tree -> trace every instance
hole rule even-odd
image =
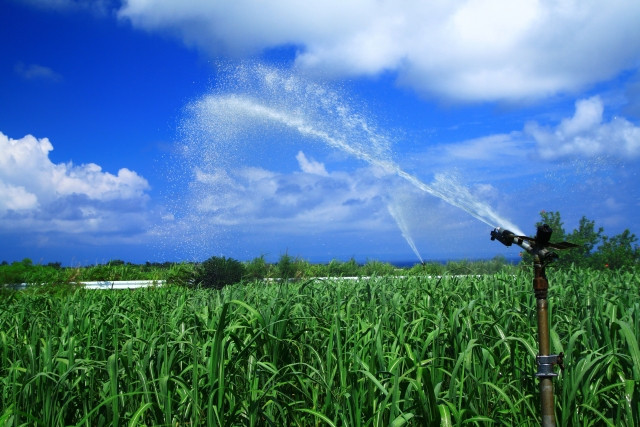
[[[598,254],[596,258],[600,268],[606,268],[617,269],[637,265],[640,260],[640,249],[637,244],[638,238],[626,228],[622,233],[610,238],[604,236],[602,245],[598,249]]]
[[[572,233],[566,236],[568,241],[580,246],[569,251],[563,257],[567,265],[573,263],[578,266],[590,266],[594,260],[594,250],[603,237],[603,228],[599,227],[596,232],[595,223],[596,222],[589,220],[584,215],[579,222],[578,229],[574,229]]]
[[[205,288],[221,289],[225,286],[237,283],[241,281],[245,273],[244,266],[240,261],[231,258],[219,257],[213,256],[205,261],[200,265],[196,274],[196,278],[195,283]]]

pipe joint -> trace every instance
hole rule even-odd
[[[559,375],[554,372],[554,366],[557,365],[560,367],[561,371],[564,370],[564,365],[563,361],[564,355],[565,354],[561,353],[557,355],[536,355],[536,361],[538,366],[538,370],[535,377],[542,378],[547,378],[556,377]]]

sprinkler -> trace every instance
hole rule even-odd
[[[533,256],[534,272],[533,287],[536,298],[538,330],[539,352],[536,358],[538,369],[536,375],[540,381],[539,385],[541,405],[542,426],[556,426],[554,407],[554,400],[552,378],[559,375],[553,371],[556,364],[563,370],[563,354],[550,354],[549,322],[548,315],[548,283],[545,272],[545,266],[559,258],[557,254],[549,249],[563,250],[579,246],[568,242],[550,243],[552,231],[550,226],[545,224],[537,228],[536,237],[518,236],[508,230],[497,228],[491,232],[491,240],[497,240],[507,246],[516,244]]]

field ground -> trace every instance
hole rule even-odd
[[[335,426],[430,425],[539,425],[537,382],[534,377],[537,333],[530,271],[515,274],[500,273],[478,277],[376,277],[361,281],[304,279],[294,282],[268,283],[257,281],[211,290],[170,286],[116,292],[106,291],[44,288],[0,294],[0,425],[231,425],[331,425]],[[619,272],[572,269],[564,272],[549,272],[552,352],[565,354],[566,369],[554,380],[558,425],[587,425],[640,426],[640,279],[635,271]]]

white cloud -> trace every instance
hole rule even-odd
[[[459,161],[488,161],[493,162],[508,159],[521,158],[525,149],[519,140],[517,132],[510,134],[499,134],[482,137],[458,143],[450,144],[440,147],[441,155],[448,163],[452,157]]]
[[[300,150],[296,156],[299,163],[301,170],[306,173],[324,176],[329,176],[328,172],[327,172],[323,163],[312,160],[308,160],[304,153]]]
[[[567,157],[591,157],[603,155],[621,159],[637,158],[640,154],[640,128],[624,118],[615,117],[606,123],[603,119],[604,106],[600,97],[596,96],[591,98],[576,101],[574,115],[561,121],[555,129],[544,127],[534,122],[527,124],[524,131],[531,135],[537,143],[537,151],[543,159],[553,159]]]
[[[1,214],[9,210],[18,210],[33,209],[38,206],[37,197],[33,194],[28,192],[24,187],[11,185],[0,181],[0,214]]]
[[[329,229],[338,229],[342,227],[353,227],[352,221],[362,215],[362,210],[367,206],[374,212],[373,206],[379,204],[386,193],[380,182],[372,178],[370,169],[360,169],[351,174],[337,172],[329,174],[319,162],[305,164],[301,162],[302,172],[280,173],[254,167],[241,167],[230,170],[216,170],[210,173],[196,171],[197,179],[191,186],[191,199],[185,207],[190,212],[197,212],[197,216],[206,216],[212,226],[254,226],[258,224],[280,230],[284,229],[299,233],[310,228]],[[224,179],[202,179],[203,176],[216,177],[224,177]],[[299,152],[297,159],[306,158],[303,153]]]
[[[53,146],[47,138],[38,139],[30,135],[17,139],[12,139],[0,132],[0,218],[11,218],[11,231],[46,232],[52,231],[72,233],[91,230],[112,232],[125,229],[135,222],[139,223],[144,212],[144,206],[148,199],[149,184],[144,178],[126,168],[120,169],[116,175],[102,171],[101,167],[93,163],[76,166],[71,163],[55,164],[48,158]]]
[[[640,3],[633,0],[562,2],[527,0],[515,3],[509,0],[462,0],[447,2],[372,0],[343,1],[333,0],[255,2],[251,0],[239,0],[232,2],[204,2],[196,0],[125,0],[118,15],[143,29],[165,31],[179,35],[186,43],[214,54],[225,53],[244,55],[283,45],[298,46],[296,65],[306,70],[337,76],[372,75],[385,71],[396,71],[401,83],[423,93],[461,101],[506,100],[543,97],[560,92],[572,91],[615,76],[622,71],[637,67],[640,48]]]

